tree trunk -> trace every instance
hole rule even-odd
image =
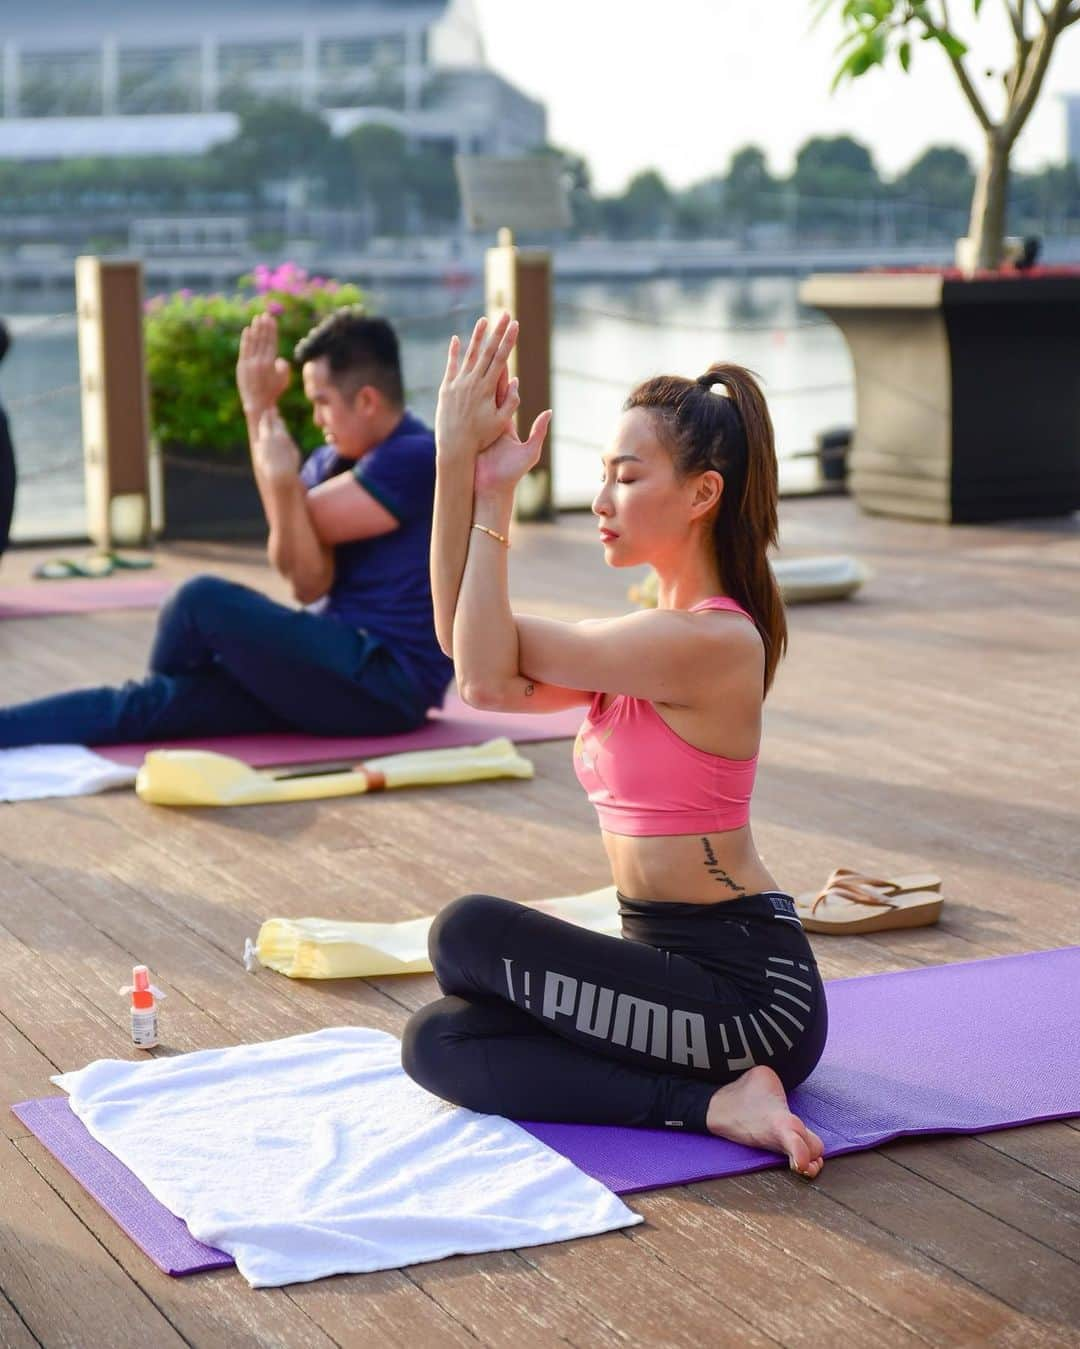
[[[971,245],[970,267],[972,271],[997,269],[1002,259],[1005,234],[1008,198],[1010,146],[1006,143],[999,128],[995,128],[987,134],[985,154],[977,176],[972,202],[969,230]]]

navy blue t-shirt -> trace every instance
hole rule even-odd
[[[384,642],[432,705],[440,707],[453,671],[452,661],[443,654],[436,639],[429,575],[429,557],[435,484],[435,448],[433,432],[408,411],[390,436],[355,462],[351,470],[360,484],[399,521],[399,528],[380,536],[340,544],[334,547],[335,573],[324,612],[356,629],[363,628]],[[309,490],[350,467],[329,444],[314,451],[302,466],[301,479]]]

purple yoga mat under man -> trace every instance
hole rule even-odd
[[[829,982],[830,1037],[823,1058],[810,1078],[792,1096],[792,1104],[825,1141],[827,1157],[867,1149],[900,1136],[938,1133],[976,1133],[1080,1114],[1080,946]],[[158,1203],[134,1176],[87,1133],[62,1096],[14,1105],[15,1113],[160,1268],[177,1275],[231,1263],[227,1255],[194,1241],[183,1224]],[[783,1157],[703,1135],[597,1126],[525,1124],[532,1134],[618,1194],[784,1166]]]
[[[141,578],[114,577],[107,579],[70,579],[53,585],[40,582],[30,585],[0,587],[0,619],[48,617],[131,609],[158,608],[172,588],[172,583],[160,577]]]
[[[574,737],[581,717],[576,708],[541,716],[516,713],[482,712],[469,707],[451,690],[447,694],[442,708],[433,710],[421,727],[406,732],[386,735],[316,736],[284,732],[158,741],[96,747],[95,752],[117,763],[138,768],[149,750],[164,748],[205,749],[236,758],[254,768],[335,762],[354,762],[382,755],[480,744],[500,736],[521,743]]]

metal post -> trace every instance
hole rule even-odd
[[[521,321],[521,330],[510,367],[511,376],[518,375],[522,400],[517,414],[517,432],[524,440],[537,414],[552,406],[551,355],[552,304],[551,299],[551,256],[547,250],[518,250],[508,229],[499,230],[497,245],[487,250],[485,272],[486,310],[493,317],[505,311]],[[519,485],[515,501],[516,518],[523,520],[547,520],[554,519],[552,434],[550,428],[539,462]]]
[[[147,543],[150,536],[150,480],[148,446],[148,398],[143,343],[143,293],[141,264],[134,261],[106,260],[93,256],[77,257],[75,270],[88,535],[101,549]]]
[[[220,83],[219,61],[220,57],[217,40],[212,34],[205,34],[202,40],[200,50],[200,102],[202,113],[217,112]]]
[[[422,28],[410,24],[405,31],[405,54],[403,70],[405,101],[404,111],[410,119],[421,107],[424,70],[421,55]],[[411,120],[409,121],[410,139],[415,140],[415,130]]]
[[[20,64],[18,47],[14,41],[8,40],[3,43],[2,53],[3,57],[3,79],[4,99],[3,116],[10,118],[19,117],[20,108],[19,104]]]
[[[321,74],[319,44],[319,35],[310,28],[305,28],[302,39],[301,102],[304,107],[310,109],[318,108]]]
[[[103,41],[101,51],[102,73],[102,113],[106,116],[114,115],[118,110],[118,42],[115,36],[107,36]]]

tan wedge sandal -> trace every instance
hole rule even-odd
[[[805,930],[812,932],[855,935],[860,933],[919,927],[937,922],[944,902],[940,892],[941,878],[931,873],[889,878],[872,878],[847,868],[837,868],[820,891],[796,897],[796,909]]]
[[[831,873],[823,889],[827,889],[841,881],[851,884],[869,887],[875,891],[879,891],[887,898],[917,891],[940,891],[942,884],[942,878],[934,873],[915,873],[892,877],[874,877],[853,869],[838,867]]]

